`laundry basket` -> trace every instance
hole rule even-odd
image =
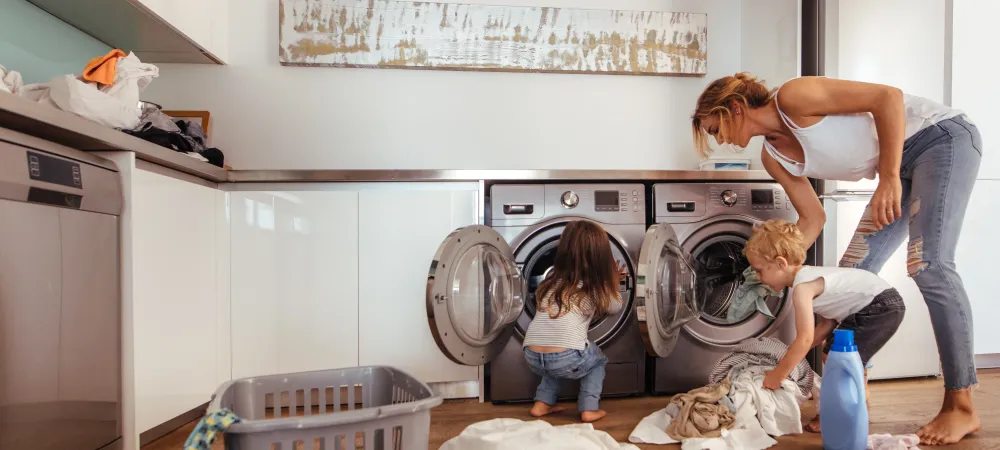
[[[232,450],[427,450],[429,444],[430,410],[442,403],[442,399],[434,395],[428,386],[401,370],[383,366],[371,366],[245,378],[227,382],[216,391],[208,408],[209,414],[227,407],[243,420],[225,431],[225,449]]]

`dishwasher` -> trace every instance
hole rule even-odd
[[[121,180],[115,164],[90,154],[5,129],[0,129],[0,449],[85,450],[122,449],[123,422],[122,399],[122,336],[119,225],[123,204]]]

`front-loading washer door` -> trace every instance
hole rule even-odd
[[[517,318],[522,314],[527,284],[515,264],[511,249],[502,236],[490,227],[473,225],[453,231],[440,245],[430,266],[426,290],[426,307],[429,325],[436,343],[444,354],[455,363],[466,365],[480,365],[489,362],[500,353],[513,333]]]
[[[666,357],[673,351],[680,333],[685,324],[697,318],[702,313],[698,302],[699,297],[698,272],[697,263],[680,244],[671,224],[662,223],[654,225],[647,230],[640,251],[636,285],[637,314],[644,343],[649,353],[658,357]]]

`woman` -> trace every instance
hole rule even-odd
[[[979,131],[961,112],[919,97],[907,95],[890,86],[817,77],[803,77],[792,80],[771,92],[751,74],[741,73],[714,81],[700,96],[692,121],[696,149],[704,155],[709,153],[707,134],[717,141],[745,147],[752,136],[764,136],[763,167],[781,184],[800,216],[798,225],[809,243],[815,242],[825,223],[825,211],[807,178],[852,181],[878,176],[878,185],[840,265],[877,272],[909,234],[907,269],[927,303],[941,359],[946,389],[940,414],[917,432],[925,445],[950,444],[979,429],[980,422],[972,402],[970,389],[977,384],[974,360],[971,306],[955,266],[955,251],[967,204],[979,169],[982,147]]]

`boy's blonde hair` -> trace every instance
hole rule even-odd
[[[778,257],[782,257],[791,265],[797,266],[804,264],[806,253],[805,238],[796,224],[781,220],[769,220],[755,227],[752,235],[747,242],[744,253],[748,255],[753,254],[768,261],[773,261]]]

